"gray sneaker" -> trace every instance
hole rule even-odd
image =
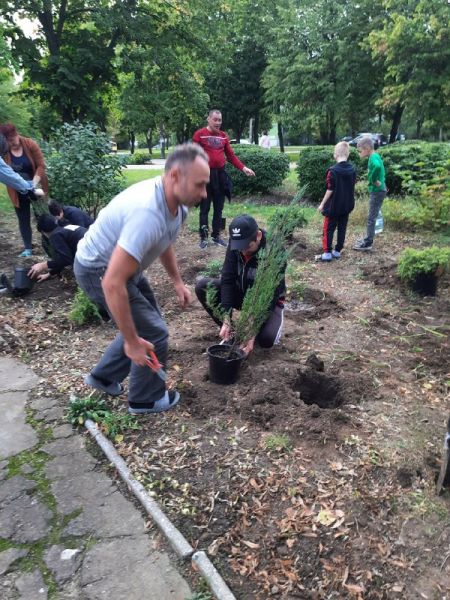
[[[363,240],[359,241],[353,246],[354,251],[355,250],[360,251],[367,251],[371,250],[373,245],[372,244],[371,242],[367,242]]]
[[[143,406],[141,409],[138,404],[128,407],[128,413],[133,415],[158,413],[167,411],[171,409],[177,405],[180,399],[180,394],[175,390],[166,391],[166,392],[163,398],[153,403],[149,406]]]

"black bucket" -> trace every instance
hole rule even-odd
[[[436,296],[437,290],[438,281],[438,277],[433,273],[419,273],[411,282],[411,287],[413,291],[423,296]]]
[[[211,382],[223,385],[233,384],[237,381],[241,365],[245,357],[244,352],[237,347],[233,352],[231,358],[228,359],[231,347],[229,344],[217,344],[209,347],[207,351],[209,360],[209,378]]]
[[[29,267],[15,267],[14,276],[14,289],[19,291],[25,292],[30,290],[33,286],[33,281],[28,275]]]

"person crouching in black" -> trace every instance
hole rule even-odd
[[[48,202],[48,207],[49,213],[55,217],[60,226],[65,226],[69,224],[82,226],[88,229],[94,221],[86,212],[77,207],[68,205],[62,205],[57,200],[51,199]]]
[[[221,327],[219,335],[224,341],[228,341],[232,335],[231,322],[232,309],[240,309],[247,291],[254,283],[258,266],[258,252],[266,246],[266,232],[259,228],[257,223],[253,217],[244,214],[234,218],[229,227],[229,241],[220,279],[203,278],[197,282],[195,290],[197,297],[205,309],[217,324]],[[246,341],[241,349],[248,355],[253,349],[255,341],[262,347],[269,348],[278,343],[281,336],[283,322],[284,298],[286,289],[284,276],[275,291],[269,316],[256,337]],[[229,313],[229,318],[222,322],[215,318],[210,308],[207,304],[207,285],[213,285],[217,290],[217,299],[222,308]]]
[[[53,258],[36,264],[31,267],[28,273],[29,277],[35,278],[40,282],[46,280],[52,275],[58,274],[67,266],[72,266],[74,261],[78,243],[86,233],[87,229],[81,226],[71,225],[60,227],[53,216],[49,215],[42,215],[38,218],[37,225],[37,230],[49,240],[51,247]]]

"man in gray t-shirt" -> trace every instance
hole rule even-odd
[[[128,401],[130,414],[142,414],[166,411],[176,405],[180,396],[175,390],[167,391],[163,377],[150,368],[149,354],[153,350],[162,366],[166,364],[168,348],[168,332],[152,290],[142,272],[158,257],[172,280],[181,307],[186,307],[192,300],[190,292],[181,279],[173,247],[178,232],[187,214],[187,209],[200,203],[206,196],[206,185],[209,180],[208,158],[200,146],[192,143],[176,147],[167,160],[163,176],[135,184],[118,195],[103,209],[78,246],[74,266],[77,282],[92,300],[111,315],[120,331],[85,381],[88,385],[112,395],[119,395],[123,392],[122,381],[130,374]]]

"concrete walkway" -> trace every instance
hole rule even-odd
[[[145,519],[130,500],[125,498],[111,479],[105,475],[103,467],[85,447],[84,438],[64,422],[64,409],[52,399],[37,395],[31,400],[31,391],[40,381],[29,368],[13,359],[0,357],[0,498],[0,599],[5,600],[46,600],[49,596],[57,600],[188,600],[192,595],[189,586],[176,569],[175,560],[156,548],[156,542],[145,528]]]

